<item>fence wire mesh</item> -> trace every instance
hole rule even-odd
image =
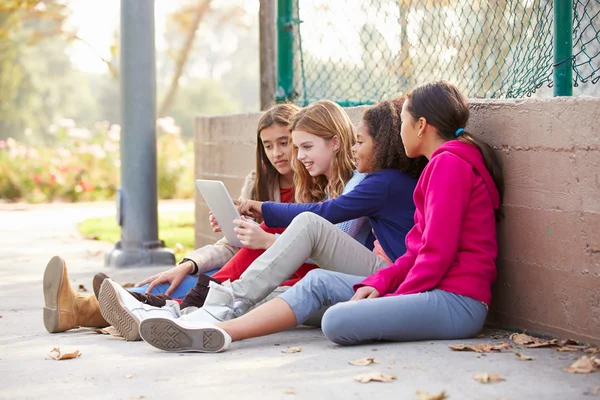
[[[294,35],[289,54],[278,55],[291,59],[292,70],[284,72],[289,88],[281,87],[281,72],[279,97],[305,105],[326,97],[346,106],[371,103],[398,95],[421,83],[438,79],[450,80],[472,98],[515,98],[529,96],[542,86],[553,86],[553,0],[346,0],[293,0],[293,12],[285,22]],[[596,83],[600,78],[600,0],[573,0],[573,86]]]

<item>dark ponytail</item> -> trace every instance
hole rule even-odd
[[[436,81],[418,87],[408,94],[407,110],[415,120],[424,117],[429,124],[436,128],[439,136],[445,140],[456,140],[474,145],[478,148],[482,155],[487,169],[492,177],[500,196],[500,202],[502,203],[504,192],[504,181],[501,162],[493,148],[483,141],[464,130],[469,118],[469,110],[467,100],[455,86],[445,81]],[[497,220],[502,217],[503,212],[499,209],[495,211]]]

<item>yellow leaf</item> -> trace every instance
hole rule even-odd
[[[49,354],[52,359],[57,360],[64,360],[73,359],[78,357],[82,355],[81,354],[78,350],[75,350],[74,352],[62,354],[59,348],[53,348]]]
[[[373,372],[365,374],[359,375],[354,378],[354,380],[363,383],[367,383],[372,381],[377,382],[390,382],[396,379],[396,376],[393,374],[386,374],[378,372]]]

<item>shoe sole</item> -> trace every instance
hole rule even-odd
[[[105,320],[109,323],[128,341],[140,341],[139,326],[140,322],[124,305],[117,291],[108,280],[104,280],[101,286],[99,295],[100,311]]]
[[[55,256],[48,263],[44,273],[43,282],[43,289],[45,304],[43,311],[43,319],[46,330],[50,333],[55,333],[59,332],[60,316],[59,294],[62,288],[63,279],[65,268],[64,262],[60,257]]]
[[[140,324],[140,333],[142,338],[151,345],[159,349],[170,352],[221,352],[225,343],[225,338],[220,330],[213,328],[185,328],[175,322],[174,320],[153,318],[145,320]]]

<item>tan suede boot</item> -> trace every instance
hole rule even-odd
[[[44,274],[43,285],[45,304],[43,312],[44,325],[48,332],[52,333],[63,332],[74,328],[83,327],[96,327],[101,328],[109,325],[100,313],[99,304],[94,295],[83,295],[73,290],[69,282],[66,264],[62,258],[55,256],[49,261]]]

